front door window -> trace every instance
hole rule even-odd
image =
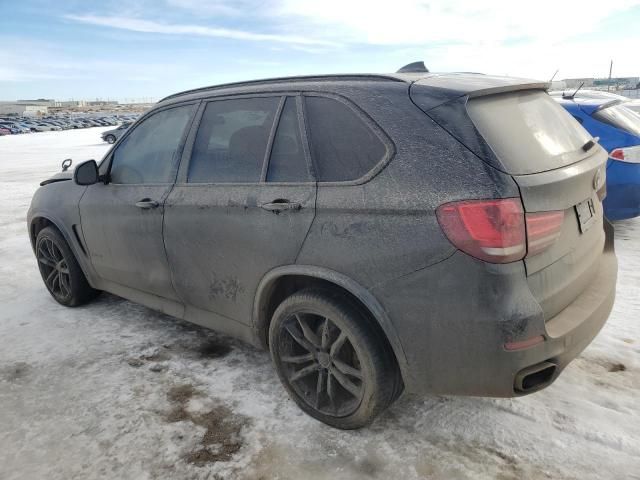
[[[178,158],[176,154],[192,114],[194,105],[185,105],[161,111],[144,120],[118,145],[113,154],[110,176],[110,181],[115,184],[164,184],[173,182],[176,174]]]

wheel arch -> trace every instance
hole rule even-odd
[[[68,241],[67,237],[57,224],[53,220],[46,216],[41,214],[37,215],[30,219],[29,224],[29,236],[31,243],[32,247],[35,252],[36,240],[38,235],[40,231],[49,226],[53,227],[61,233]]]
[[[90,274],[86,261],[86,254],[84,247],[79,238],[75,237],[77,233],[67,231],[65,228],[61,227],[62,223],[51,216],[43,213],[35,213],[29,218],[28,231],[30,240],[34,254],[36,247],[36,240],[39,233],[42,229],[50,226],[56,229],[64,238],[76,259],[80,267],[90,284],[92,283]]]
[[[264,348],[268,347],[268,331],[273,313],[282,300],[291,294],[301,289],[314,286],[336,288],[342,291],[354,300],[371,316],[386,338],[397,362],[402,378],[407,378],[408,370],[407,360],[398,335],[388,315],[376,298],[366,289],[352,279],[343,274],[326,268],[302,265],[291,265],[275,268],[264,275],[259,284],[255,295],[252,316],[252,324],[257,344]]]

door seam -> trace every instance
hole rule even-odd
[[[300,247],[297,253],[293,263],[297,264],[300,255],[308,238],[315,221],[317,214],[318,189],[318,183],[316,180],[315,184],[314,191],[313,217],[306,232],[303,240],[300,245]]]
[[[186,303],[176,287],[174,276],[174,272],[170,261],[166,244],[165,235],[165,217],[167,205],[167,201],[169,197],[175,188],[176,183],[174,182],[162,201],[162,213],[161,234],[164,253],[167,264],[171,285],[179,303],[183,306],[183,312],[182,317],[186,316],[185,315],[186,309]]]

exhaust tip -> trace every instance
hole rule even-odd
[[[540,389],[551,383],[558,366],[550,362],[542,362],[542,363],[526,368],[516,374],[514,387],[516,391],[526,393]]]

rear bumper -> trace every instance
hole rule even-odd
[[[443,262],[385,284],[374,291],[389,314],[399,335],[408,363],[405,385],[410,392],[508,397],[519,396],[542,388],[553,382],[567,365],[590,343],[606,322],[614,302],[617,273],[617,262],[613,248],[613,229],[606,223],[607,239],[594,279],[577,298],[558,314],[545,322],[542,310],[529,289],[522,262],[504,265],[489,265],[458,252]],[[523,376],[549,365],[555,368],[545,370],[545,377],[526,391],[520,390]],[[544,341],[532,347],[511,351],[505,350],[504,343],[523,341],[537,336],[544,336]]]

